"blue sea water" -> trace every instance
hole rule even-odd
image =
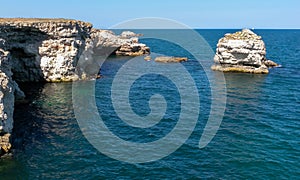
[[[206,147],[199,149],[198,143],[208,118],[212,102],[210,86],[204,70],[190,53],[175,44],[160,40],[150,39],[141,39],[156,53],[189,57],[189,61],[182,63],[188,71],[196,84],[200,100],[200,113],[196,127],[188,139],[181,147],[168,156],[153,162],[134,164],[118,161],[103,154],[90,144],[83,134],[77,121],[74,112],[72,98],[72,83],[46,84],[23,84],[22,86],[26,91],[29,100],[28,104],[16,104],[15,121],[14,144],[15,151],[13,158],[5,158],[0,160],[0,179],[159,179],[163,178],[182,179],[194,178],[207,179],[300,179],[300,67],[297,63],[300,59],[300,30],[255,30],[263,39],[266,45],[268,58],[282,65],[280,68],[270,69],[270,73],[266,75],[260,75],[233,73],[225,73],[227,96],[226,108],[221,125],[215,137]],[[158,93],[165,97],[167,104],[166,113],[161,121],[152,128],[138,128],[129,126],[120,119],[115,111],[111,98],[111,86],[117,73],[131,58],[125,57],[110,57],[101,67],[102,78],[95,81],[95,98],[98,111],[109,130],[126,141],[144,143],[155,141],[165,136],[175,127],[182,109],[180,95],[175,84],[163,76],[155,74],[150,74],[140,77],[132,84],[129,94],[129,102],[134,112],[141,116],[145,116],[151,112],[148,101],[152,95]],[[237,30],[197,30],[214,50],[219,39],[226,33],[234,32]],[[154,61],[146,62],[142,57],[134,60],[136,66],[142,68]],[[167,69],[176,71],[176,66],[171,64],[159,64]],[[159,33],[176,34],[173,30],[155,30]],[[136,30],[136,32],[145,34],[151,30]],[[135,74],[135,69],[128,70],[128,74]],[[193,47],[193,41],[190,39],[190,46]],[[211,72],[216,74],[220,72]]]

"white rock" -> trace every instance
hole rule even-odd
[[[256,73],[268,73],[268,70],[264,64],[266,60],[266,50],[265,45],[260,36],[256,35],[255,33],[248,29],[244,29],[233,34],[225,34],[225,36],[218,41],[216,53],[214,60],[216,64],[212,66],[212,70],[231,71],[245,72]]]

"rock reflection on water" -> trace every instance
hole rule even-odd
[[[28,98],[26,103],[17,103],[15,108],[14,127],[13,133],[14,139],[13,143],[15,160],[20,162],[26,170],[30,177],[40,178],[41,177],[45,178],[49,177],[56,172],[72,172],[74,166],[71,164],[76,164],[76,156],[80,156],[85,151],[80,147],[89,147],[89,145],[82,135],[72,110],[72,83],[50,83],[46,84],[22,84],[22,88],[26,93]],[[12,174],[8,177],[13,177],[16,175]],[[43,174],[45,171],[49,171],[49,173]],[[61,164],[70,164],[65,166]]]
[[[72,118],[72,104],[71,91],[72,83],[60,83],[56,84],[52,83],[42,84],[35,84],[27,83],[21,85],[23,90],[26,92],[27,101],[24,103],[16,103],[16,106],[14,116],[14,132],[13,130],[14,138],[14,146],[17,152],[19,148],[26,148],[28,144],[27,143],[31,144],[37,138],[46,132],[50,131],[58,135],[61,128],[54,126],[66,126],[65,121]],[[50,125],[45,119],[49,119],[54,123]]]
[[[250,118],[254,116],[257,108],[259,107],[261,102],[257,101],[262,95],[262,87],[265,81],[265,79],[267,75],[248,74],[236,73],[225,73],[224,75],[226,80],[227,94],[227,107],[226,109],[228,113],[236,113],[240,115],[244,115]],[[242,106],[249,110],[244,112],[244,108],[241,108]],[[249,114],[244,114],[244,113],[248,113]]]

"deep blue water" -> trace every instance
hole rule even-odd
[[[15,139],[14,144],[15,148],[14,157],[0,160],[0,179],[133,179],[187,178],[216,179],[298,179],[300,174],[300,67],[297,63],[300,59],[300,30],[255,30],[256,33],[263,37],[267,50],[267,58],[279,63],[283,67],[271,69],[269,75],[261,75],[230,73],[223,74],[226,80],[227,96],[226,108],[221,125],[215,137],[205,148],[199,149],[198,143],[208,118],[212,102],[210,86],[204,70],[192,54],[178,45],[165,41],[154,39],[141,39],[151,48],[152,52],[163,54],[189,57],[189,61],[181,63],[195,81],[200,100],[200,113],[196,127],[185,143],[173,153],[168,156],[157,161],[139,164],[131,164],[113,159],[103,154],[90,144],[82,133],[75,117],[72,101],[72,83],[46,84],[33,85],[29,84],[22,85],[26,91],[29,98],[29,104],[16,104],[15,117],[15,126],[19,130],[14,132]],[[174,82],[163,76],[156,74],[147,74],[137,79],[132,85],[129,92],[129,101],[133,112],[143,117],[147,116],[151,111],[149,107],[149,99],[155,94],[160,94],[166,99],[167,105],[166,112],[161,121],[151,128],[139,128],[130,126],[122,121],[114,109],[111,97],[111,86],[117,73],[131,58],[125,57],[110,57],[101,68],[102,78],[95,81],[95,98],[98,111],[109,130],[126,141],[142,143],[146,143],[158,140],[172,131],[180,116],[180,112],[186,107],[181,107],[181,97]],[[152,61],[147,62],[142,57],[133,59],[135,67],[126,71],[128,76],[135,73],[135,68],[146,68],[151,63],[178,74],[182,81],[186,81],[175,64],[159,64]],[[237,30],[198,30],[214,51],[219,38],[226,34]],[[158,33],[176,34],[175,30],[163,30]],[[190,101],[194,100],[194,96],[183,96]],[[191,48],[194,42],[186,37],[178,37],[189,40]],[[139,30],[146,35],[150,30]],[[89,91],[88,86],[81,91]],[[218,75],[217,71],[209,74]],[[162,149],[155,149],[159,154]],[[123,81],[130,81],[124,77]]]

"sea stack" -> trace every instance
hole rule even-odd
[[[278,65],[270,60],[266,60],[266,50],[265,45],[261,37],[256,34],[247,28],[232,34],[227,34],[222,38],[218,41],[216,52],[214,59],[215,64],[210,69],[215,70],[226,72],[239,72],[261,74],[265,74],[269,73],[268,67],[273,67]]]

